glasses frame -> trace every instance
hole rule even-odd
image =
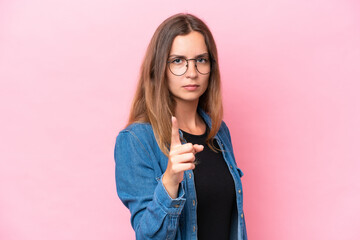
[[[194,60],[196,71],[202,75],[206,75],[210,73],[212,69],[212,63],[216,61],[214,60],[213,59],[209,57],[210,67],[210,71],[207,73],[201,73],[198,69],[197,64],[196,62],[197,58],[192,58],[188,59],[181,57],[183,59],[187,62],[186,65],[186,69],[184,73],[179,75],[176,74],[172,72],[171,67],[170,69],[170,65],[171,61],[167,61],[168,65],[168,67],[171,73],[176,76],[181,76],[185,74],[187,72],[189,67],[188,68],[189,62],[187,61]]]

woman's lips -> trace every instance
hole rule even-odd
[[[198,85],[194,85],[196,84],[192,85],[187,85],[183,86],[185,89],[189,91],[193,91],[198,90],[196,89],[200,86]]]

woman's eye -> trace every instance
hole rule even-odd
[[[171,63],[178,64],[182,63],[184,61],[180,58],[175,58],[177,59],[173,59],[171,62]]]
[[[209,61],[205,58],[198,58],[197,61],[199,63],[206,63]]]

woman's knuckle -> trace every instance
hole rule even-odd
[[[192,144],[190,143],[188,143],[184,145],[185,149],[188,151],[193,148]]]

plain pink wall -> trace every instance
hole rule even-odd
[[[190,12],[204,19],[210,26],[218,45],[223,83],[225,119],[230,128],[238,164],[245,174],[243,178],[245,209],[249,240],[274,239],[278,240],[317,239],[360,239],[360,233],[360,153],[360,96],[360,3],[354,0],[265,1],[184,1],[44,0],[1,0],[0,5],[0,108],[1,116],[0,151],[0,239],[8,240],[51,239],[134,239],[128,212],[116,195],[113,153],[115,137],[125,123],[144,52],[155,29],[167,17],[178,12]]]

